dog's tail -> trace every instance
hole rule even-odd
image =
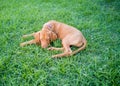
[[[85,40],[84,38],[83,45],[83,46],[76,50],[71,53],[70,55],[73,55],[84,49],[85,49],[85,48],[87,44],[86,38]]]

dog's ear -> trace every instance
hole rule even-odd
[[[38,44],[40,44],[40,32],[41,31],[37,32],[34,34],[35,42]]]

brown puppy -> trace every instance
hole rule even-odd
[[[34,36],[34,39],[26,42],[21,43],[20,46],[22,47],[29,44],[36,44],[40,45],[41,44],[40,39],[40,31],[38,31],[38,32],[26,35],[23,35],[23,39],[24,38],[31,36]]]
[[[81,50],[85,48],[86,46],[87,41],[86,40],[80,31],[73,27],[63,23],[55,21],[56,20],[52,20],[44,24],[40,34],[40,39],[42,48],[47,48],[50,43],[52,41],[56,40],[58,38],[62,40],[62,43],[63,47],[61,48],[59,48],[51,47],[47,49],[51,50],[60,50],[64,51],[64,52],[60,54],[54,55],[51,57],[60,57],[72,55],[79,52]],[[72,45],[77,47],[81,47],[79,49],[72,52],[71,48],[69,47]]]

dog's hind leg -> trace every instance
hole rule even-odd
[[[53,47],[49,47],[48,50],[58,50],[63,51],[65,49],[63,47],[59,48]]]
[[[59,57],[67,56],[71,55],[72,51],[69,44],[68,44],[66,40],[63,40],[62,44],[63,44],[64,53],[59,54],[51,56],[54,58]]]

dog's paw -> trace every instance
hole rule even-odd
[[[21,43],[20,46],[23,47],[24,45],[24,43]]]
[[[58,54],[56,55],[52,55],[52,58],[60,58],[62,57]]]
[[[27,36],[28,35],[23,35],[22,38],[26,38]]]
[[[52,58],[57,58],[58,56],[57,55],[53,55]]]
[[[49,47],[48,50],[55,50],[54,47]]]

